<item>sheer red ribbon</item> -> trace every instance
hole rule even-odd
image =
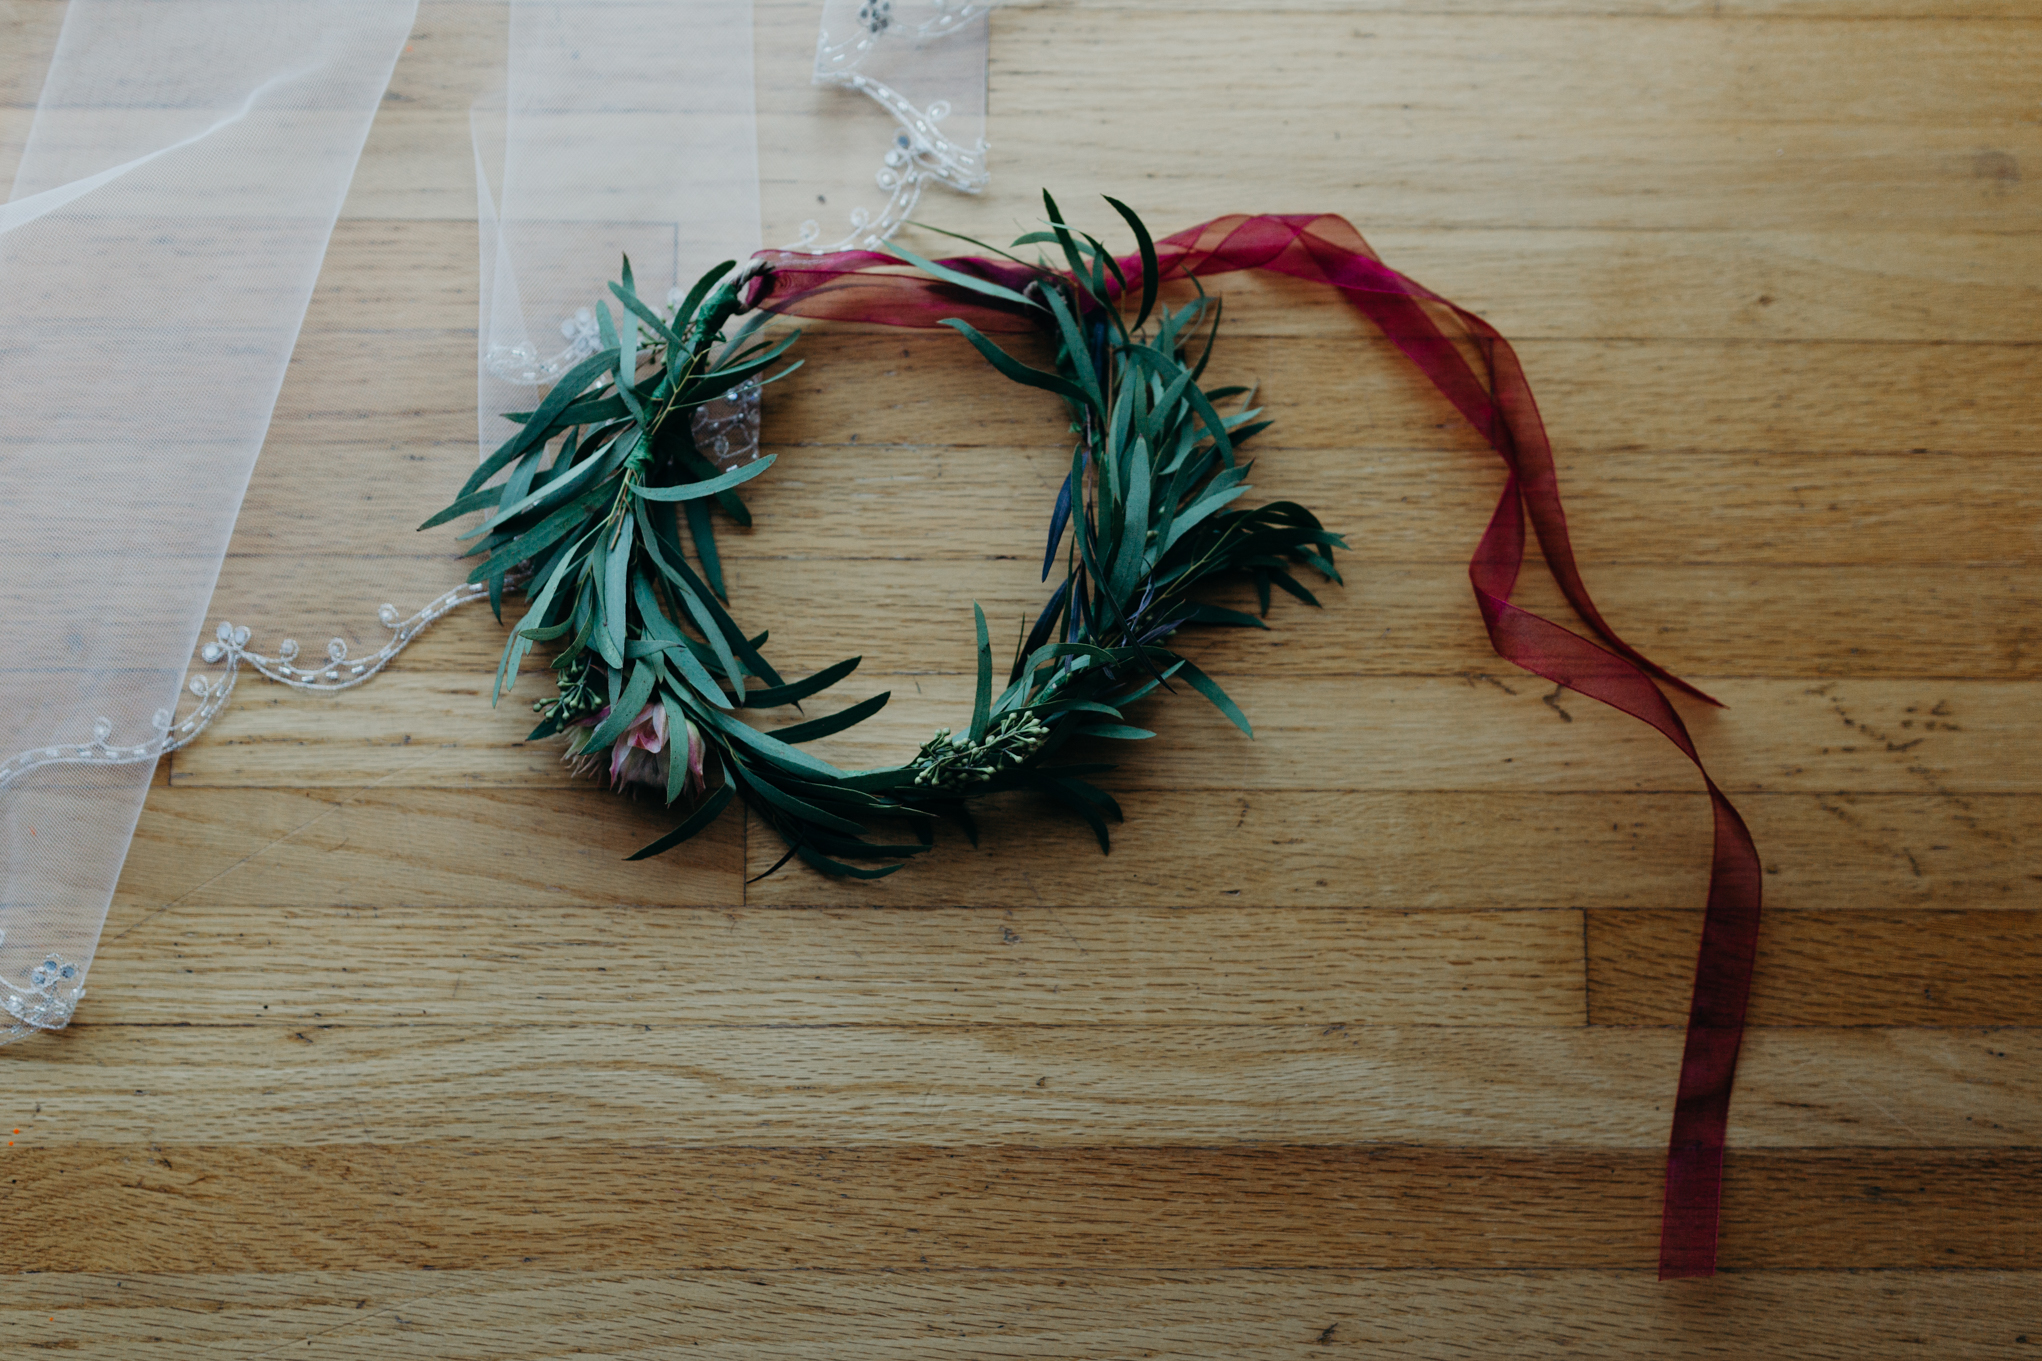
[[[1351,223],[1332,215],[1229,215],[1157,242],[1159,275],[1166,280],[1261,268],[1335,287],[1403,352],[1499,454],[1508,470],[1502,496],[1470,564],[1470,580],[1493,647],[1504,659],[1646,722],[1667,737],[1702,773],[1715,818],[1712,870],[1666,1168],[1660,1259],[1660,1278],[1712,1275],[1715,1265],[1727,1116],[1755,955],[1763,878],[1755,844],[1741,817],[1708,774],[1683,722],[1654,679],[1713,705],[1717,701],[1655,664],[1617,636],[1593,603],[1573,556],[1550,447],[1529,386],[1513,348],[1491,325],[1380,262]],[[762,284],[761,306],[809,317],[924,328],[958,316],[987,331],[1016,332],[1037,328],[1030,314],[918,273],[903,273],[898,257],[868,251],[812,256],[766,251],[773,271]],[[1524,555],[1527,510],[1548,568],[1599,644],[1510,603]],[[1028,272],[1008,262],[969,257],[941,261],[947,268],[1021,288]],[[1139,286],[1142,261],[1134,255],[1118,262],[1131,285]]]

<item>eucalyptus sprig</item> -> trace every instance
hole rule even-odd
[[[1180,308],[1158,305],[1158,252],[1139,216],[1108,198],[1134,233],[1143,265],[1133,321],[1122,305],[1134,288],[1098,238],[1072,230],[1046,192],[1046,230],[1024,234],[1013,246],[1055,246],[1064,267],[997,252],[1021,267],[1022,288],[962,273],[895,246],[894,253],[937,279],[1026,311],[1057,344],[1054,369],[1034,369],[961,320],[949,321],[1008,379],[1059,395],[1071,412],[1072,462],[1050,517],[1043,579],[1062,563],[1062,579],[1016,651],[998,695],[986,618],[976,604],[977,687],[969,726],[939,732],[904,766],[846,772],[801,752],[800,745],[848,729],[887,704],[884,692],[827,717],[764,731],[742,721],[734,710],[794,704],[850,676],[861,659],[849,658],[799,681],[784,682],[728,613],[709,506],[750,523],[735,489],[774,460],[719,474],[693,444],[692,409],[761,375],[799,336],[757,341],[758,315],[725,337],[754,285],[728,262],[707,274],[667,318],[637,299],[628,266],[611,291],[629,314],[620,331],[606,304],[596,310],[603,348],[563,377],[536,411],[511,416],[521,427],[425,528],[482,509],[492,513],[469,534],[498,612],[505,589],[522,589],[531,601],[498,667],[497,694],[510,687],[533,644],[565,640],[535,739],[570,730],[573,756],[593,762],[608,752],[613,781],[663,785],[668,802],[697,797],[689,817],[632,858],[656,854],[693,837],[740,797],[805,861],[821,871],[876,879],[933,844],[932,820],[947,816],[976,838],[969,801],[1022,787],[1043,792],[1091,825],[1104,851],[1118,803],[1086,778],[1111,766],[1054,761],[1073,737],[1144,741],[1155,734],[1125,722],[1126,706],[1181,679],[1252,737],[1247,719],[1219,685],[1169,644],[1186,624],[1265,627],[1260,617],[1200,601],[1197,590],[1224,575],[1254,580],[1266,614],[1273,586],[1316,606],[1291,569],[1304,566],[1337,583],[1332,550],[1346,545],[1295,502],[1232,508],[1249,489],[1238,447],[1267,426],[1256,409],[1219,413],[1246,388],[1201,388],[1221,311],[1204,293]],[[896,844],[866,840],[873,820],[906,820],[915,840]],[[685,560],[676,511],[685,513],[700,573]]]
[[[950,284],[1037,312],[1057,346],[1053,372],[1030,367],[961,319],[947,320],[1006,378],[1061,396],[1071,414],[1072,462],[1050,517],[1042,576],[1047,581],[1062,554],[1063,578],[1015,653],[1003,692],[992,696],[989,639],[978,608],[979,680],[971,727],[928,745],[906,770],[918,787],[966,797],[1019,787],[1040,789],[1088,823],[1107,850],[1106,818],[1121,816],[1116,801],[1081,777],[1106,767],[1050,765],[1051,758],[1073,737],[1145,741],[1156,734],[1124,722],[1125,707],[1180,678],[1252,738],[1250,722],[1217,682],[1167,644],[1187,624],[1266,628],[1261,617],[1200,601],[1195,592],[1218,577],[1245,576],[1255,583],[1264,615],[1274,586],[1315,607],[1319,602],[1290,570],[1302,566],[1338,583],[1332,550],[1347,545],[1303,506],[1282,500],[1246,510],[1228,508],[1251,489],[1239,446],[1269,426],[1256,407],[1222,416],[1218,404],[1252,394],[1243,387],[1200,388],[1218,330],[1221,304],[1203,293],[1178,309],[1159,304],[1160,266],[1153,239],[1138,215],[1117,199],[1106,199],[1135,235],[1142,271],[1135,286],[1099,238],[1072,229],[1045,190],[1045,230],[1023,234],[1012,246],[1055,247],[1064,268],[1038,258],[1025,290],[952,270],[895,245],[893,253]],[[1129,321],[1122,302],[1138,288],[1138,305]],[[909,792],[903,800],[922,804],[939,795]],[[976,754],[960,775],[960,752]]]

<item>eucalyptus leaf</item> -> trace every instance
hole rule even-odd
[[[702,805],[676,828],[625,858],[634,861],[659,855],[692,838],[713,823],[736,795],[733,784],[726,784],[709,795]]]
[[[923,257],[896,242],[889,241],[881,243],[881,249],[898,257],[933,277],[980,294],[1021,305],[1032,310],[1039,309],[1039,304],[1022,294],[994,282],[967,275]]]
[[[740,467],[706,480],[669,487],[651,487],[634,484],[630,489],[632,495],[647,501],[680,502],[703,499],[742,484],[764,473],[777,459],[778,455],[766,455]]]

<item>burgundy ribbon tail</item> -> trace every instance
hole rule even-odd
[[[1756,951],[1762,892],[1762,867],[1748,827],[1708,774],[1681,717],[1658,686],[1662,682],[1712,705],[1717,701],[1659,666],[1618,637],[1596,608],[1574,559],[1551,452],[1528,382],[1510,344],[1491,325],[1382,263],[1351,224],[1334,215],[1230,215],[1157,241],[1158,275],[1169,280],[1260,268],[1336,288],[1404,353],[1498,453],[1508,471],[1502,496],[1470,564],[1471,585],[1493,648],[1511,663],[1613,707],[1657,729],[1697,766],[1707,789],[1715,821],[1712,869],[1666,1165],[1659,1277],[1709,1276],[1715,1271],[1727,1116]],[[952,285],[901,271],[897,258],[867,251],[817,257],[767,251],[775,275],[761,304],[777,312],[921,328],[957,315],[990,332],[1034,329],[1030,318]],[[1594,641],[1510,603],[1525,552],[1525,517],[1529,516],[1550,571]],[[1021,288],[1029,281],[1019,265],[964,256],[940,262],[954,270]],[[1139,285],[1143,262],[1134,255],[1118,261],[1130,287]]]

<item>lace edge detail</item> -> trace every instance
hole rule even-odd
[[[224,622],[198,652],[202,662],[226,666],[216,677],[193,676],[186,687],[200,702],[184,719],[174,722],[171,709],[158,710],[152,720],[155,736],[131,745],[113,743],[113,723],[104,717],[95,720],[90,742],[32,748],[0,764],[0,795],[29,771],[57,765],[120,765],[151,762],[194,741],[227,706],[243,665],[270,679],[305,691],[334,692],[358,686],[382,670],[429,625],[464,604],[488,597],[487,585],[464,584],[441,595],[413,616],[400,619],[396,606],[385,603],[378,611],[379,623],[392,630],[392,638],[373,654],[351,659],[344,639],[330,640],[323,665],[299,665],[299,643],[286,637],[274,657],[250,650],[250,629]],[[29,972],[25,985],[0,982],[0,1046],[67,1025],[84,993],[84,967],[53,953]]]
[[[991,181],[986,161],[989,145],[982,137],[969,147],[945,136],[940,126],[952,111],[947,101],[937,100],[922,108],[893,87],[860,73],[855,66],[885,28],[885,24],[855,39],[832,43],[826,31],[819,39],[814,83],[857,91],[877,102],[891,114],[898,125],[875,181],[889,197],[876,218],[863,206],[850,213],[851,232],[835,241],[823,243],[818,220],[803,221],[798,238],[784,249],[818,254],[857,249],[877,249],[910,217],[927,184],[941,184],[961,193],[980,194]],[[951,32],[996,6],[982,3],[940,6],[946,12],[917,29],[918,38]]]

